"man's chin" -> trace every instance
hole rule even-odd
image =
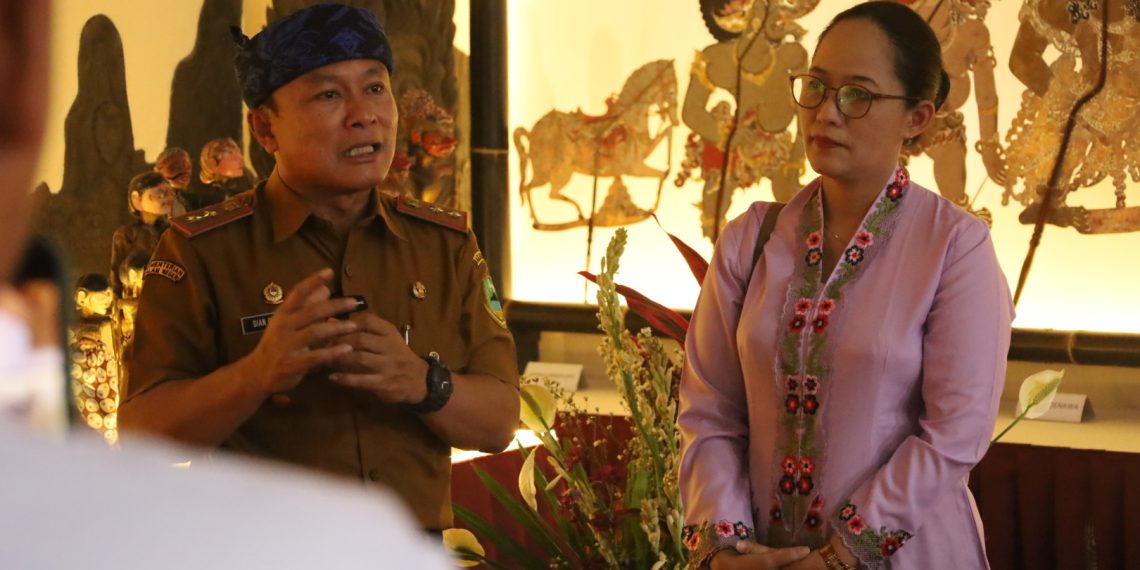
[[[383,179],[381,177],[369,176],[346,180],[339,180],[335,185],[338,194],[351,195],[359,193],[368,192],[379,186]]]

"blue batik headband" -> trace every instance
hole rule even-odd
[[[251,108],[257,107],[266,101],[275,90],[310,71],[331,64],[354,59],[376,59],[385,64],[390,74],[394,72],[392,48],[375,14],[366,9],[336,4],[320,4],[301,10],[271,24],[251,38],[246,37],[237,26],[230,28],[239,49],[234,61],[244,101]]]

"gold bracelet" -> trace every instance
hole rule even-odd
[[[841,560],[836,553],[829,542],[817,550],[823,559],[828,570],[858,570],[855,566],[850,565]]]

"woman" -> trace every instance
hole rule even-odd
[[[987,567],[980,524],[966,484],[969,471],[988,447],[1004,377],[1013,307],[985,224],[943,198],[912,182],[897,162],[901,146],[929,126],[948,88],[936,37],[923,20],[903,4],[872,1],[840,13],[823,33],[807,74],[791,80],[808,159],[819,176],[784,207],[755,267],[752,254],[768,204],[759,203],[724,228],[690,326],[678,421],[682,436],[681,486],[694,562],[715,568],[775,568],[797,552],[781,546],[813,549],[791,568],[873,568],[970,569]]]

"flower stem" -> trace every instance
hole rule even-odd
[[[1022,420],[1029,411],[1030,407],[1027,407],[1025,411],[1020,414],[1001,432],[991,441],[991,445],[998,442],[1000,439],[1018,423]]]

